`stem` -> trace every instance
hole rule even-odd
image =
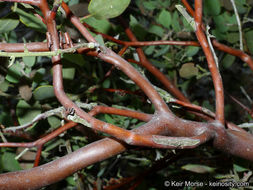
[[[195,0],[195,6],[196,14],[195,12],[196,31],[196,35],[201,45],[207,59],[209,69],[211,73],[214,85],[215,90],[216,102],[216,120],[217,120],[223,125],[225,124],[224,107],[224,93],[222,81],[221,76],[217,67],[212,53],[208,44],[207,39],[202,29],[202,0]]]

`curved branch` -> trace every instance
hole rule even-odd
[[[246,62],[253,72],[253,61],[252,57],[247,54],[244,52],[240,50],[235,49],[220,43],[215,39],[211,39],[212,42],[215,48],[217,48],[217,49],[225,52],[238,57],[245,62]],[[194,17],[195,17],[195,13],[194,11],[187,1],[188,0],[182,0],[182,2],[186,8],[189,13]]]
[[[148,122],[147,121],[151,120],[152,116],[152,115],[139,112],[125,109],[119,109],[111,107],[100,106],[96,106],[88,113],[93,116],[98,114],[100,113],[104,113],[118,115],[129,117],[135,118],[144,121]]]
[[[216,102],[216,119],[223,125],[225,124],[224,107],[224,94],[223,85],[222,81],[221,76],[217,67],[213,56],[208,44],[207,39],[202,29],[202,0],[195,0],[195,7],[196,11],[195,15],[196,29],[196,35],[201,45],[206,57],[208,64],[209,69],[211,73],[214,85],[215,90]]]
[[[59,159],[38,167],[27,170],[14,172],[10,172],[5,174],[0,174],[0,189],[15,189],[19,190],[26,189],[36,189],[59,181],[79,170],[95,163],[111,157],[122,152],[126,150],[126,146],[116,140],[108,138],[106,138],[95,142],[82,148]],[[231,130],[227,130],[226,134],[228,138],[222,145],[218,141],[214,141],[214,146],[222,150],[227,152],[253,161],[253,140],[252,135],[248,134],[245,132],[238,132]],[[151,126],[147,126],[145,127],[140,127],[134,131],[140,134],[160,134],[164,133],[164,128],[155,128]]]

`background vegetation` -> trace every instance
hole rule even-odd
[[[175,151],[133,147],[124,153],[84,169],[62,181],[44,189],[87,189],[98,188],[113,189],[115,184],[121,184],[122,189],[130,188],[155,190],[165,188],[164,180],[186,181],[249,180],[252,174],[252,163],[225,154],[212,148],[211,144],[206,144],[192,150]],[[0,124],[6,127],[25,124],[33,119],[38,114],[60,106],[54,95],[52,84],[51,59],[47,57],[27,57],[12,59],[0,57]],[[100,104],[120,108],[124,107],[147,113],[153,113],[154,109],[147,100],[147,98],[135,84],[130,83],[128,78],[120,71],[115,68],[107,79],[104,75],[111,69],[111,65],[85,55],[75,54],[63,54],[63,74],[65,90],[72,100],[84,102],[96,102]],[[143,47],[144,51],[151,63],[164,73],[193,103],[214,111],[215,100],[212,80],[207,66],[205,57],[200,47],[186,46],[159,45]],[[174,40],[182,41],[197,40],[191,27],[175,7],[181,1],[173,0],[134,0],[121,16],[130,26],[139,41]],[[241,106],[232,99],[235,99],[251,109],[252,105],[253,81],[252,72],[247,65],[238,58],[220,51],[215,51],[220,62],[219,67],[224,83],[226,105],[225,109],[226,119],[238,125],[252,122],[252,116]],[[0,2],[0,36],[1,42],[15,43],[20,42],[40,42],[45,40],[46,26],[33,13],[39,13],[38,9],[22,4],[5,3]],[[204,0],[204,22],[210,26],[210,33],[215,36],[217,40],[239,50],[239,32],[235,12],[229,0]],[[40,164],[48,162],[76,150],[106,135],[99,133],[88,132],[79,127],[69,130],[46,144],[43,149]],[[23,148],[0,148],[0,173],[19,170],[32,167],[35,156],[35,149],[31,148],[23,156],[16,158]],[[253,55],[253,30],[252,26],[253,18],[252,0],[234,0],[242,23],[243,43],[243,50]],[[59,118],[52,116],[35,124],[18,137],[10,135],[5,137],[11,142],[29,141],[36,139],[60,126],[62,122]],[[129,41],[118,19],[103,19],[93,16],[82,20],[98,31],[124,40]],[[126,117],[106,114],[96,116],[102,120],[129,129],[137,128],[143,122]],[[61,16],[65,13],[60,9],[57,13],[57,27],[62,31],[68,31],[75,42],[84,42],[79,33]],[[83,17],[88,14],[87,7],[88,1],[72,0],[67,2],[77,16]],[[173,112],[182,118],[193,119],[192,115],[185,112],[182,107],[170,105]],[[120,45],[106,40],[94,33],[99,42],[104,43],[116,52],[122,49]],[[147,78],[156,86],[163,88],[162,84],[147,71],[134,64],[133,66],[144,72]],[[126,59],[136,59],[136,50],[130,47],[122,56]]]

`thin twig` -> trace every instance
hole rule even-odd
[[[237,8],[235,4],[234,0],[230,0],[234,10],[237,21],[239,33],[240,46],[240,50],[243,51],[243,46],[242,31],[240,18],[238,13]]]
[[[53,109],[38,115],[31,121],[25,124],[18,126],[14,126],[3,129],[4,133],[5,132],[11,131],[16,132],[14,131],[24,129],[32,125],[36,122],[42,119],[45,119],[51,116],[56,115],[61,118],[63,118],[65,117],[65,113],[66,111],[64,107],[58,107],[60,108]],[[97,105],[96,103],[88,103],[90,104],[80,102],[76,102],[77,105],[82,108],[91,110],[91,109]]]
[[[99,47],[99,44],[92,42],[88,42],[90,43],[84,43],[78,44],[75,46],[70,48],[64,49],[59,49],[55,51],[41,52],[31,52],[27,51],[23,52],[4,52],[0,51],[0,57],[9,57],[15,60],[15,58],[20,57],[38,56],[55,56],[60,55],[66,53],[74,53],[77,49],[85,47],[92,49]]]

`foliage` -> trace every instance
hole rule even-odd
[[[142,148],[130,150],[117,156],[79,171],[77,175],[70,176],[65,180],[54,185],[47,189],[73,189],[81,183],[88,189],[95,184],[112,185],[116,181],[122,181],[131,176],[144,175],[146,179],[142,181],[137,189],[163,189],[165,180],[189,181],[215,181],[221,178],[228,180],[228,175],[235,180],[239,180],[252,169],[252,164],[221,153],[208,144],[189,151],[174,151],[181,156],[175,161],[166,160],[161,170],[151,167],[167,156],[173,157],[173,153],[169,150],[146,149]],[[88,10],[92,16],[82,20],[91,25],[95,30],[125,40],[129,40],[115,16],[120,15],[129,22],[131,29],[138,39],[143,41],[172,40],[184,41],[189,40],[196,40],[192,27],[178,11],[174,6],[181,3],[177,0],[153,0],[117,1],[106,1],[92,0],[89,5]],[[54,95],[52,84],[52,66],[50,57],[24,57],[13,59],[1,58],[0,73],[0,124],[5,126],[22,125],[33,119],[38,114],[60,106]],[[64,87],[67,94],[73,101],[90,102],[97,102],[103,105],[131,109],[148,113],[153,113],[154,109],[135,84],[127,83],[128,78],[121,72],[113,69],[111,76],[104,80],[104,76],[112,67],[99,60],[81,54],[62,54]],[[160,45],[158,46],[148,46],[143,49],[151,63],[158,68],[175,83],[190,100],[196,104],[213,110],[215,100],[211,77],[207,66],[205,56],[199,47],[185,46]],[[46,25],[33,14],[40,12],[36,8],[22,4],[0,3],[0,41],[9,43],[20,42],[40,42],[45,40]],[[229,0],[206,0],[204,6],[205,23],[211,26],[210,33],[219,40],[232,47],[239,49],[239,34],[235,14],[231,6],[227,6]],[[219,61],[219,67],[223,77],[225,89],[228,93],[236,97],[246,105],[252,104],[251,100],[246,97],[244,91],[251,96],[252,92],[252,73],[249,69],[240,59],[216,50]],[[41,165],[66,154],[70,151],[74,151],[105,135],[100,133],[91,135],[87,138],[78,130],[72,129],[48,143],[43,147]],[[253,54],[253,29],[251,25],[253,12],[252,2],[244,0],[235,0],[242,23],[244,50]],[[24,168],[27,161],[21,157],[17,162],[15,158],[16,154],[13,148],[0,149],[0,172],[15,171]],[[53,130],[63,122],[57,117],[50,117],[45,120],[41,120],[25,131],[33,139],[37,139],[41,135]],[[252,122],[252,118],[230,99],[226,104],[226,119],[237,124]],[[101,120],[129,129],[136,128],[144,122],[127,117],[105,114],[96,116]],[[191,114],[186,114],[183,108],[171,106],[175,114],[186,119],[193,118]],[[63,31],[68,31],[69,25],[65,20],[57,17],[57,27]],[[147,78],[156,86],[163,88],[161,82],[153,77],[148,71],[143,70]],[[129,48],[123,56],[125,58],[136,58],[136,52],[134,48]],[[101,39],[112,49],[117,52],[122,48],[119,44],[108,43],[106,39]],[[79,0],[68,1],[69,5],[88,2]],[[7,137],[11,141],[20,141],[19,137]],[[84,40],[79,36],[72,40],[79,42]],[[148,168],[153,168],[148,174],[141,173]],[[122,89],[126,91],[113,91],[109,89]],[[59,10],[57,14],[62,17],[63,13]],[[102,37],[97,35],[97,39]],[[132,65],[137,68],[140,66]]]

